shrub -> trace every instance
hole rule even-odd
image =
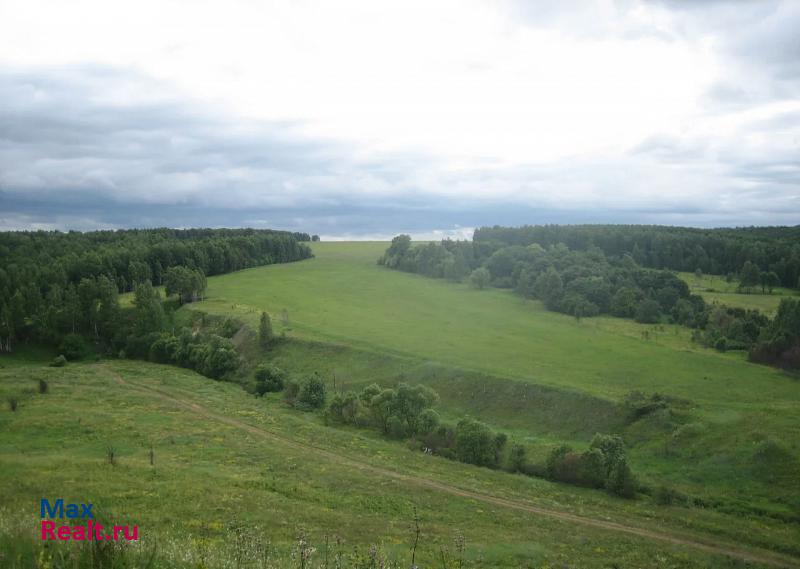
[[[325,414],[326,424],[329,419],[340,423],[346,423],[343,411],[345,403],[344,395],[338,394],[335,394],[330,402]]]
[[[321,408],[325,405],[326,397],[326,388],[322,379],[316,373],[304,381],[300,389],[297,399],[301,405],[310,409],[317,409]]]
[[[220,379],[229,373],[237,369],[239,365],[239,357],[229,340],[214,336],[211,339],[208,344],[204,345],[205,357],[199,359],[197,368],[202,374],[215,379]]]
[[[605,457],[599,449],[595,448],[582,453],[579,471],[579,484],[596,488],[602,488],[605,484],[607,474],[606,472]]]
[[[593,439],[588,450],[581,454],[573,452],[569,446],[563,445],[554,449],[548,457],[545,471],[548,478],[562,482],[598,488],[604,487],[611,493],[628,498],[634,497],[636,492],[636,481],[626,461],[623,440],[618,436],[597,434]]]
[[[256,380],[256,393],[261,396],[269,392],[277,392],[283,390],[285,383],[285,373],[280,369],[273,365],[263,364],[257,367],[254,375]]]
[[[404,423],[398,417],[394,415],[388,418],[387,425],[387,433],[389,437],[397,439],[401,439],[406,437],[407,431]]]
[[[424,410],[419,416],[418,421],[418,434],[426,435],[434,431],[439,425],[440,421],[438,413],[434,410],[429,408]]]
[[[512,472],[524,472],[526,465],[526,450],[522,445],[514,443],[511,447],[509,453],[509,470]]]
[[[615,463],[606,482],[606,489],[613,494],[626,498],[634,498],[636,491],[636,481],[625,459]]]
[[[89,347],[82,335],[74,334],[67,334],[62,341],[60,348],[61,353],[70,361],[79,360],[89,353]]]
[[[456,425],[455,440],[455,453],[460,461],[471,464],[493,467],[497,465],[497,436],[487,425],[470,418],[464,418]]]
[[[64,355],[60,355],[56,357],[55,357],[51,363],[50,364],[51,367],[62,367],[66,365],[67,363],[67,359]]]
[[[237,321],[233,319],[229,318],[225,318],[215,327],[215,331],[218,335],[229,339],[233,337],[239,330],[241,328],[241,324]]]
[[[176,362],[179,349],[180,349],[180,343],[177,337],[170,333],[164,332],[152,343],[149,350],[148,359],[155,362],[162,363]]]
[[[642,300],[637,307],[635,315],[635,321],[642,323],[657,323],[660,318],[661,305],[657,301],[650,299]]]
[[[481,290],[487,287],[491,279],[491,275],[486,268],[481,267],[472,272],[469,278],[471,285],[475,288]]]
[[[330,403],[326,412],[326,419],[340,423],[364,426],[368,423],[367,416],[367,412],[362,401],[358,395],[352,392],[344,394],[335,394]]]
[[[268,348],[274,337],[270,316],[266,312],[262,312],[259,323],[258,335],[259,343],[262,348]]]
[[[634,422],[661,409],[669,408],[665,397],[657,393],[648,397],[640,391],[633,391],[626,396],[624,403],[628,422]]]
[[[569,445],[563,444],[551,450],[546,459],[545,468],[546,475],[549,479],[558,480],[557,475],[560,463],[568,453],[572,453],[572,449]]]

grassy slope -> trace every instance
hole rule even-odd
[[[721,304],[737,308],[756,309],[768,315],[773,315],[777,309],[781,299],[785,297],[797,296],[797,291],[780,287],[775,288],[771,294],[761,294],[760,287],[755,293],[747,294],[738,292],[738,282],[727,282],[724,276],[710,275],[704,275],[699,281],[693,273],[681,272],[677,274],[689,285],[692,292],[703,297],[706,302]]]
[[[236,426],[236,422],[266,429],[291,439],[384,468],[510,499],[662,532],[694,534],[699,540],[741,544],[765,544],[775,549],[791,550],[799,535],[795,526],[730,519],[710,511],[660,508],[610,498],[599,492],[561,486],[530,478],[489,471],[419,454],[361,431],[323,427],[316,416],[287,410],[275,399],[257,400],[231,384],[214,382],[184,370],[139,362],[106,362],[99,364],[71,364],[62,370],[7,357],[0,360],[0,396],[24,393],[20,408],[13,414],[5,406],[0,412],[0,531],[33,535],[40,497],[63,497],[68,501],[93,501],[96,510],[112,514],[119,523],[139,524],[144,546],[159,541],[159,554],[198,566],[201,557],[230,560],[234,554],[231,527],[244,523],[249,534],[270,541],[283,560],[302,527],[318,548],[327,534],[344,540],[343,548],[380,543],[392,556],[407,560],[412,507],[419,507],[424,535],[419,558],[426,567],[433,563],[442,545],[452,550],[453,537],[462,532],[467,539],[467,557],[486,566],[539,566],[567,563],[572,567],[708,567],[741,566],[693,549],[587,527],[491,505],[363,471],[306,447],[298,447],[267,439]],[[227,421],[203,415],[158,394],[199,404]],[[118,466],[105,463],[105,449],[110,443],[117,448]],[[33,394],[37,380],[46,379],[51,386],[48,395]],[[148,448],[155,448],[155,468],[148,464]]]
[[[544,310],[539,302],[524,302],[506,290],[475,291],[466,286],[388,270],[374,264],[385,243],[315,243],[315,260],[258,268],[209,279],[208,300],[195,306],[202,311],[239,316],[254,327],[260,310],[268,310],[277,324],[283,309],[289,312],[292,337],[349,346],[326,354],[326,349],[299,350],[279,356],[288,368],[316,367],[362,383],[374,378],[389,381],[430,379],[454,414],[468,412],[533,441],[533,450],[543,453],[556,438],[586,442],[593,432],[614,430],[616,419],[608,407],[632,390],[663,393],[689,401],[676,417],[655,417],[628,430],[629,440],[639,442],[632,452],[638,471],[652,481],[667,481],[694,495],[788,513],[800,511],[800,490],[793,472],[798,466],[800,431],[800,387],[795,379],[775,369],[746,363],[742,354],[723,354],[691,345],[688,330],[671,326],[657,328],[615,318],[575,319]],[[537,395],[536,388],[556,387],[557,405]],[[764,466],[763,447],[778,449]],[[521,388],[521,384],[533,384],[530,393]]]

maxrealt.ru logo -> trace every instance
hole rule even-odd
[[[89,503],[74,504],[74,503],[65,504],[62,498],[57,499],[52,505],[48,499],[42,498],[40,504],[40,517],[42,518],[41,533],[41,540],[81,541],[88,540],[115,540],[124,539],[130,541],[138,540],[138,526],[134,525],[131,532],[129,526],[114,525],[107,529],[101,524],[94,521],[93,504]],[[51,520],[56,519],[81,520],[85,525],[58,524]]]

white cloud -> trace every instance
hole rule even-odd
[[[800,73],[796,32],[800,19],[798,3],[638,2],[537,3],[487,0],[294,2],[146,0],[125,4],[88,0],[67,3],[41,0],[5,0],[0,7],[0,70],[17,77],[4,83],[5,129],[19,128],[0,142],[0,189],[15,195],[90,192],[118,202],[236,208],[340,208],[359,202],[382,203],[410,214],[425,208],[519,204],[532,208],[640,212],[643,218],[660,212],[697,224],[701,211],[718,211],[712,219],[738,223],[752,218],[762,224],[771,214],[800,218],[797,161],[800,150]],[[330,222],[342,234],[351,230]]]

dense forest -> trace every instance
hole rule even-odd
[[[178,304],[200,298],[206,287],[206,276],[225,273],[255,266],[295,261],[312,257],[310,247],[302,242],[312,240],[308,234],[252,229],[197,229],[182,230],[162,229],[87,232],[0,232],[0,351],[12,351],[17,343],[34,341],[56,346],[67,359],[80,357],[92,349],[117,355],[166,359],[165,344],[181,348],[169,354],[176,362],[217,378],[229,368],[234,355],[221,335],[207,338],[172,330],[165,339],[168,316],[157,286],[163,285],[167,295],[174,295]],[[121,310],[117,294],[135,290],[133,309]]]
[[[730,273],[739,273],[746,262],[751,262],[763,272],[774,272],[778,276],[781,286],[800,289],[800,226],[704,229],[658,226],[605,225],[542,225],[513,228],[495,226],[476,229],[473,240],[477,243],[489,243],[494,247],[516,245],[525,246],[536,243],[545,248],[561,243],[574,250],[584,251],[596,246],[610,258],[630,254],[639,266],[661,269],[692,272],[698,269],[707,274],[726,275]]]
[[[694,338],[705,345],[721,350],[749,350],[754,361],[800,368],[800,301],[784,298],[774,321],[755,310],[708,305],[700,296],[691,294],[686,283],[675,274],[674,270],[730,269],[731,277],[738,279],[743,290],[771,289],[781,283],[791,282],[796,286],[800,264],[800,247],[795,238],[799,228],[701,230],[663,227],[599,226],[528,226],[520,228],[483,228],[476,230],[474,241],[444,241],[413,246],[408,235],[396,236],[378,263],[394,269],[457,281],[467,278],[477,289],[489,286],[512,289],[523,297],[540,299],[548,309],[572,315],[577,319],[604,314],[633,319],[643,323],[674,323],[695,329]]]

